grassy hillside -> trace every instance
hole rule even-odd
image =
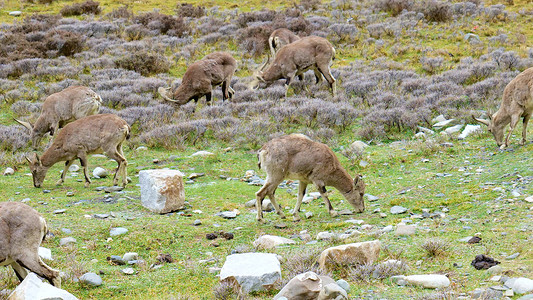
[[[151,1],[99,2],[100,13],[61,18],[58,14],[70,1],[53,1],[49,4],[8,1],[1,2],[3,11],[22,10],[24,14],[17,19],[2,13],[0,40],[0,168],[14,167],[14,176],[0,176],[0,189],[4,201],[24,201],[45,216],[52,234],[42,245],[51,249],[55,260],[48,264],[66,273],[62,287],[82,299],[223,299],[225,294],[210,267],[221,267],[229,253],[254,251],[252,242],[263,233],[294,238],[298,244],[273,250],[282,257],[283,284],[299,272],[315,267],[309,263],[325,248],[346,243],[379,239],[383,245],[379,260],[400,259],[410,268],[401,274],[447,273],[453,285],[439,292],[410,287],[398,287],[388,279],[388,273],[373,273],[373,266],[352,266],[336,270],[330,275],[336,279],[344,278],[351,284],[351,299],[453,299],[476,288],[494,285],[485,271],[477,271],[469,265],[477,254],[486,254],[501,261],[507,276],[533,278],[533,204],[524,200],[533,194],[533,127],[528,128],[528,144],[519,147],[521,124],[516,128],[509,149],[499,151],[492,137],[486,130],[459,141],[456,135],[433,134],[423,139],[412,138],[419,126],[431,127],[433,117],[442,114],[461,123],[471,123],[471,114],[482,115],[498,108],[504,86],[523,70],[533,66],[532,33],[533,3],[526,1],[509,1],[503,6],[492,0],[485,3],[401,1],[407,10],[400,12],[387,5],[394,1],[303,1],[298,3],[245,1],[188,2],[205,7],[201,14],[177,8],[176,3]],[[35,121],[45,96],[75,84],[87,85],[100,94],[105,103],[101,111],[116,113],[133,126],[132,139],[124,145],[132,182],[123,192],[105,193],[94,188],[111,185],[111,179],[94,179],[91,188],[84,189],[81,173],[69,174],[63,187],[54,186],[63,164],[59,163],[50,170],[41,190],[34,188],[23,156],[31,153],[27,131],[12,122],[12,117]],[[378,197],[378,201],[367,201],[365,213],[331,218],[320,198],[302,206],[314,216],[296,223],[285,219],[286,229],[275,228],[281,221],[275,213],[266,213],[267,224],[257,224],[254,212],[244,206],[260,187],[248,185],[243,179],[247,170],[255,170],[262,179],[266,174],[256,168],[256,150],[272,137],[299,131],[329,145],[351,175],[363,174],[367,193]],[[247,89],[253,71],[266,57],[265,39],[273,28],[288,27],[302,36],[313,34],[328,37],[338,52],[332,67],[340,95],[332,97],[325,83],[316,86],[311,72],[303,82],[295,81],[285,99],[282,82],[253,91]],[[231,101],[222,103],[220,88],[216,88],[212,107],[203,100],[178,107],[166,104],[157,95],[157,87],[178,84],[188,65],[215,50],[229,51],[240,63],[232,84],[237,93]],[[137,172],[152,168],[175,168],[187,174],[206,173],[185,186],[188,205],[184,211],[163,215],[153,214],[141,206]],[[306,229],[313,239],[322,231],[340,233],[355,229],[363,233],[350,241],[331,240],[310,244],[293,236]],[[127,275],[105,258],[135,251],[145,263],[134,265],[135,275]],[[404,221],[418,225],[415,236],[399,237],[381,229]],[[95,288],[80,285],[76,278],[86,272],[100,272],[105,284]],[[279,189],[276,195],[288,215],[296,201],[296,189]],[[1,268],[0,289],[14,289],[18,282],[11,269]],[[330,187],[332,204],[338,210],[351,209],[339,192]],[[101,166],[113,171],[117,164],[105,158],[90,157],[90,168]],[[220,231],[235,233],[233,240],[208,241],[204,235]],[[348,148],[355,139],[371,144],[360,158]],[[424,247],[428,241],[445,245],[442,253],[433,257]],[[217,212],[236,209],[241,213],[234,221],[215,216]],[[175,262],[152,268],[159,254],[170,254]],[[282,286],[281,282],[277,290],[245,296],[251,299],[270,299]],[[130,230],[126,235],[110,238],[109,229],[122,226]],[[471,245],[458,240],[478,233],[483,241]],[[394,215],[388,211],[397,204],[409,209],[406,214]],[[75,244],[61,247],[58,240],[69,235],[77,240]],[[215,153],[205,159],[190,156],[201,149]],[[361,219],[369,227],[344,222],[350,219]],[[445,214],[420,219],[423,211]],[[33,13],[54,14],[47,17],[29,16]],[[110,214],[106,219],[95,218],[94,214]],[[47,136],[40,149],[46,148],[50,140]],[[518,252],[518,258],[507,260],[507,256]]]

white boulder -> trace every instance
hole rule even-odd
[[[38,250],[38,255],[44,260],[48,260],[52,261],[53,260],[51,250],[47,248],[41,247],[39,247]]]
[[[281,279],[281,272],[280,263],[276,255],[277,254],[263,253],[246,253],[242,254],[235,254],[227,256],[224,264],[220,272],[220,280],[235,280],[240,286],[245,293],[270,289]]]
[[[329,248],[323,251],[318,259],[319,267],[322,269],[328,269],[330,264],[335,265],[360,264],[371,264],[378,258],[381,247],[381,242],[377,240],[372,241],[348,244]]]
[[[464,139],[468,136],[477,131],[479,131],[481,130],[481,126],[479,125],[473,125],[467,124],[460,135],[459,134],[458,139]]]
[[[44,282],[40,279],[33,273],[29,273],[22,282],[8,297],[7,300],[37,300],[52,299],[73,300],[77,300],[78,298],[66,291],[55,287],[49,284]]]
[[[96,178],[104,178],[108,176],[109,174],[109,172],[105,169],[100,167],[96,167],[93,171],[93,176]]]
[[[139,172],[139,181],[141,189],[141,202],[144,207],[156,213],[168,213],[183,208],[185,201],[185,194],[183,178],[184,174],[177,170],[161,169],[157,169],[153,170],[144,170]]]
[[[7,167],[4,172],[3,175],[6,176],[13,175],[14,173],[14,169],[10,167]]]

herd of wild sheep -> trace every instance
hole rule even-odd
[[[83,168],[87,188],[91,181],[88,174],[88,154],[102,153],[119,163],[112,183],[117,186],[120,175],[122,187],[127,185],[127,161],[121,146],[130,135],[130,126],[121,118],[113,114],[97,114],[103,99],[91,89],[81,86],[73,86],[47,97],[43,103],[41,115],[33,125],[19,120],[15,120],[31,131],[32,148],[38,149],[43,136],[49,132],[54,141],[41,156],[26,157],[32,174],[34,186],[41,187],[48,169],[58,162],[65,161],[65,167],[58,184],[63,184],[69,166],[78,158]],[[258,151],[259,165],[268,174],[265,183],[256,194],[257,221],[262,222],[262,201],[267,195],[281,218],[285,217],[274,196],[277,187],[285,178],[300,180],[297,203],[293,211],[293,220],[299,220],[299,209],[308,184],[314,184],[322,196],[331,216],[337,216],[326,194],[326,186],[334,186],[354,208],[356,212],[363,212],[365,207],[363,199],[365,184],[359,174],[353,179],[343,167],[331,149],[324,144],[313,141],[304,135],[294,134],[271,140]],[[321,37],[312,36],[301,38],[286,29],[277,29],[270,35],[269,42],[273,59],[269,66],[270,56],[255,74],[249,88],[255,88],[262,83],[267,85],[284,78],[286,90],[296,76],[301,80],[307,70],[313,69],[317,84],[325,78],[331,89],[332,95],[336,93],[335,80],[329,67],[335,56],[335,50],[329,41]],[[35,210],[24,204],[15,202],[2,202],[0,206],[0,266],[11,265],[20,280],[25,278],[29,270],[48,280],[52,284],[60,288],[59,272],[48,267],[39,257],[38,248],[47,231],[46,221]],[[181,105],[205,96],[208,105],[212,99],[212,88],[221,85],[223,100],[231,99],[235,92],[230,85],[238,63],[228,52],[214,52],[189,66],[182,79],[181,85],[175,89],[159,88],[159,93],[163,99]],[[533,67],[521,73],[507,85],[504,91],[500,108],[486,120],[473,117],[477,121],[487,126],[502,149],[508,146],[511,133],[523,117],[522,144],[526,142],[526,127],[533,111]],[[510,129],[504,140],[504,129],[509,123]]]

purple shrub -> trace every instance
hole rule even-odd
[[[7,151],[16,151],[26,147],[29,141],[29,133],[27,129],[21,126],[8,126],[0,125],[0,149]]]
[[[389,12],[392,16],[396,16],[400,14],[403,10],[408,10],[412,9],[413,5],[413,1],[411,0],[376,0],[373,5],[374,9],[382,11]]]
[[[421,57],[420,60],[421,66],[422,64],[422,69],[429,73],[430,74],[434,74],[439,71],[442,67],[444,62],[444,58],[440,57]]]
[[[351,42],[356,39],[357,35],[358,35],[359,31],[355,25],[351,24],[343,24],[337,23],[332,25],[331,26],[330,24],[329,29],[337,35],[341,41],[344,41]]]
[[[11,109],[13,113],[17,116],[24,116],[40,112],[41,108],[41,103],[35,103],[27,101],[22,100],[16,102],[11,105]]]
[[[205,8],[201,6],[195,6],[189,3],[182,3],[177,5],[177,15],[181,17],[198,18],[199,18],[205,15]]]

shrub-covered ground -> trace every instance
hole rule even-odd
[[[499,152],[490,134],[483,133],[463,141],[441,136],[422,141],[410,141],[418,126],[431,127],[431,119],[440,114],[468,123],[471,114],[481,115],[498,108],[504,86],[524,69],[533,66],[532,33],[533,4],[522,1],[487,1],[459,2],[383,0],[379,1],[303,1],[292,5],[272,2],[264,9],[255,1],[244,3],[173,4],[150,1],[122,6],[112,2],[2,2],[2,10],[23,10],[22,17],[1,16],[0,43],[0,166],[16,168],[15,176],[0,178],[3,198],[15,201],[30,198],[29,204],[44,214],[54,235],[43,245],[52,249],[56,260],[49,264],[69,274],[64,287],[81,298],[126,297],[139,298],[212,298],[224,292],[213,292],[218,280],[207,268],[221,265],[232,250],[251,251],[251,242],[262,233],[290,236],[306,229],[314,237],[320,231],[342,232],[350,228],[344,217],[332,220],[317,200],[304,208],[314,212],[314,217],[278,230],[271,225],[279,220],[273,215],[267,215],[272,224],[258,225],[243,203],[253,198],[258,188],[236,180],[221,180],[220,175],[240,179],[246,170],[256,168],[255,150],[272,137],[299,131],[332,147],[351,174],[361,173],[368,185],[367,192],[381,198],[375,202],[368,202],[365,214],[354,216],[374,226],[356,240],[380,239],[387,248],[380,259],[400,258],[412,269],[406,273],[447,273],[455,284],[446,293],[468,292],[483,284],[489,276],[468,266],[476,254],[487,253],[502,261],[506,254],[522,253],[517,259],[503,263],[512,273],[533,278],[531,211],[523,199],[532,193],[532,144],[517,147],[519,128],[509,150]],[[23,156],[30,152],[27,130],[11,121],[13,117],[35,122],[45,96],[74,84],[88,85],[103,97],[103,112],[115,112],[131,125],[134,133],[125,150],[133,183],[123,193],[106,200],[106,194],[85,188],[74,178],[68,178],[63,188],[53,186],[61,165],[51,169],[44,188],[52,192],[33,189]],[[278,27],[286,27],[302,36],[319,34],[332,42],[337,52],[331,71],[337,79],[339,95],[332,97],[326,84],[316,85],[310,72],[303,82],[293,82],[286,99],[282,82],[253,91],[247,89],[252,73],[266,57],[268,34]],[[213,51],[230,51],[239,63],[232,85],[236,92],[233,99],[222,104],[220,88],[216,88],[214,106],[206,106],[204,100],[176,108],[157,97],[157,87],[179,84],[187,65]],[[194,172],[207,173],[185,188],[190,207],[184,214],[153,215],[140,206],[137,173],[142,168],[175,167],[188,174]],[[352,285],[354,298],[420,298],[428,291],[396,287],[382,276],[369,277],[364,269],[355,267],[334,272],[334,277],[347,279]],[[420,228],[414,237],[399,238],[391,234],[379,234],[379,229],[399,222],[408,215],[380,217],[375,208],[387,213],[392,205],[401,205],[418,215],[423,207],[435,211],[450,210],[445,218],[417,220]],[[122,275],[119,267],[108,264],[105,257],[135,251],[148,263],[137,267],[135,276]],[[290,261],[307,257],[338,241],[275,250]],[[80,286],[72,280],[84,272],[103,270],[104,286],[92,289]],[[427,239],[440,239],[451,245],[444,256],[432,257],[421,247]],[[362,159],[370,164],[360,168],[359,159],[346,152],[351,142],[361,139],[372,145]],[[211,247],[204,234],[220,230],[235,232],[235,240],[220,242],[220,247]],[[176,262],[155,270],[149,268],[159,253],[170,253]],[[235,220],[226,221],[212,215],[225,209],[240,209],[241,215]],[[130,230],[127,236],[107,241],[109,227],[124,226]],[[473,246],[458,243],[457,239],[480,232],[484,242]],[[67,236],[61,229],[69,228],[78,242],[73,246],[59,247],[59,238]],[[0,288],[14,288],[16,281],[4,268]],[[294,206],[294,192],[278,191],[284,206]],[[89,166],[103,165],[112,170],[116,165],[106,159],[91,158]],[[215,157],[204,159],[188,157],[199,149],[216,153]],[[116,217],[104,220],[84,217],[113,211]],[[348,208],[336,191],[332,195],[335,208]],[[92,187],[111,184],[110,180],[96,181]],[[284,269],[284,282],[292,275],[290,267]],[[67,209],[66,214],[51,214],[62,207]],[[203,221],[200,227],[190,225],[197,218]],[[143,144],[149,150],[134,150]]]

